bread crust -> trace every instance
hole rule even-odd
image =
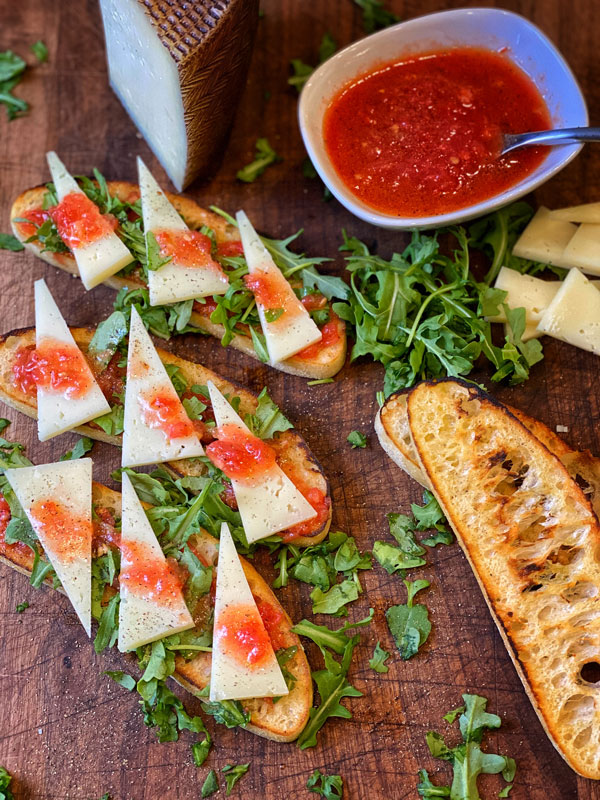
[[[286,640],[286,647],[297,646],[297,651],[285,666],[295,675],[296,683],[290,692],[276,703],[269,699],[243,701],[243,706],[251,715],[251,720],[245,729],[263,737],[280,742],[289,742],[295,740],[306,725],[313,700],[313,692],[310,668],[299,637],[291,630],[293,623],[266,582],[248,561],[241,557],[241,561],[253,595],[277,608],[283,615],[278,633]],[[172,678],[192,694],[198,697],[210,681],[211,653],[201,652],[188,662],[177,654],[175,661],[176,670]],[[0,562],[29,577],[33,566],[33,555],[31,550],[2,553],[0,542]],[[120,517],[121,495],[105,486],[94,482],[93,487],[93,506],[110,509]],[[218,551],[218,541],[205,531],[201,531],[200,535],[191,540],[210,564],[216,563]]]
[[[284,469],[287,463],[295,474],[303,480],[308,487],[320,489],[329,500],[329,516],[313,533],[295,538],[294,545],[305,546],[318,543],[324,539],[330,527],[332,515],[331,498],[329,483],[320,464],[311,452],[304,440],[295,430],[291,429],[277,434],[270,442],[276,451],[278,460]],[[35,344],[35,328],[24,328],[15,330],[0,336],[0,400],[29,417],[37,419],[37,404],[35,396],[25,394],[15,385],[12,375],[12,368],[15,353],[19,348]],[[162,362],[177,366],[189,385],[205,385],[209,379],[225,394],[233,392],[240,397],[240,410],[242,414],[254,413],[258,399],[242,387],[223,378],[200,364],[183,359],[161,348],[156,348]],[[97,440],[120,446],[122,437],[108,435],[99,427],[86,424],[77,428],[76,432]],[[203,466],[192,460],[183,460],[169,463],[170,470],[179,475],[198,475],[204,470]],[[75,340],[85,354],[93,334],[93,329],[83,328],[70,328]]]
[[[571,767],[586,778],[600,779],[600,712],[596,685],[587,682],[580,671],[586,663],[600,660],[600,526],[590,503],[560,460],[504,406],[467,382],[450,379],[420,384],[408,395],[408,420],[419,460],[470,564],[530,700],[550,740]]]
[[[45,186],[38,186],[24,192],[16,198],[11,209],[11,225],[14,234],[29,252],[50,264],[78,277],[79,275],[75,260],[71,253],[45,252],[38,242],[26,242],[27,237],[14,219],[25,218],[32,210],[41,208],[44,196],[47,190]],[[343,367],[346,358],[347,342],[344,321],[338,320],[339,339],[322,350],[317,356],[309,360],[293,357],[278,364],[276,368],[289,374],[315,379],[331,378]],[[188,197],[166,192],[166,196],[185,219],[190,227],[196,229],[206,225],[215,231],[217,243],[240,239],[236,228],[219,215],[201,208],[195,201]],[[111,195],[125,201],[132,202],[139,198],[139,187],[133,183],[110,180],[107,184]],[[190,323],[220,340],[225,334],[225,327],[211,322],[209,318],[194,311],[191,316]],[[139,277],[133,274],[125,278],[113,276],[103,283],[117,290],[124,287],[136,289],[146,285]],[[258,360],[251,337],[239,334],[231,340],[231,346]]]

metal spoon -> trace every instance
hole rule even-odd
[[[513,150],[522,147],[536,145],[557,145],[581,142],[600,141],[600,127],[578,127],[574,128],[558,129],[517,134],[507,134],[502,136],[502,147],[500,155],[502,156]]]

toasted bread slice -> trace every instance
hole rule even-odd
[[[251,719],[246,729],[266,738],[281,742],[288,742],[296,739],[306,724],[313,701],[312,681],[309,666],[299,638],[291,629],[293,623],[263,578],[245,559],[240,558],[253,595],[259,601],[266,602],[281,612],[282,618],[277,624],[277,634],[282,647],[297,647],[296,653],[286,664],[286,668],[295,676],[296,682],[290,692],[275,703],[270,698],[246,700],[243,704],[245,710],[251,713]],[[211,653],[201,652],[189,661],[178,655],[175,662],[177,668],[173,679],[197,697],[210,681]],[[29,576],[33,567],[33,552],[25,545],[7,545],[0,538],[0,561],[22,573]],[[111,511],[115,517],[120,518],[121,495],[101,484],[93,483],[93,509],[103,508]],[[190,544],[213,566],[217,560],[218,541],[204,530],[200,535],[190,540]]]
[[[294,537],[294,544],[301,546],[318,543],[325,537],[330,527],[332,510],[329,484],[321,467],[310,451],[304,440],[293,428],[276,434],[269,442],[276,452],[279,465],[301,490],[317,489],[323,493],[328,510],[327,514],[318,514],[315,519],[302,523],[304,535]],[[20,349],[35,346],[35,328],[28,328],[13,331],[0,337],[0,400],[31,418],[37,418],[37,404],[35,394],[24,393],[15,383],[13,369],[16,355]],[[240,415],[255,413],[258,399],[246,390],[228,381],[201,365],[178,357],[160,347],[157,351],[163,363],[177,366],[188,385],[205,385],[209,379],[224,393],[240,397]],[[101,441],[120,446],[122,437],[109,435],[92,422],[75,429],[79,433]],[[199,475],[206,469],[200,461],[183,460],[171,463],[172,470],[182,475]],[[95,331],[85,328],[70,328],[79,347],[85,353]]]
[[[79,273],[72,253],[57,253],[45,251],[39,242],[25,242],[31,234],[31,227],[14,221],[16,219],[26,219],[31,212],[41,209],[47,189],[43,185],[24,191],[14,202],[11,211],[11,223],[14,234],[30,252],[50,264],[78,277]],[[343,320],[337,320],[339,337],[336,341],[321,349],[318,354],[308,359],[295,356],[278,364],[277,368],[286,373],[316,379],[328,378],[339,372],[345,362],[347,345],[345,326]],[[190,228],[198,229],[205,225],[214,230],[217,242],[239,241],[238,229],[220,216],[202,208],[193,200],[185,196],[166,193],[167,197],[183,217]],[[124,201],[135,202],[140,197],[139,186],[127,182],[113,181],[107,183],[110,194]],[[191,316],[191,323],[211,335],[221,339],[225,333],[223,325],[212,323],[208,316],[194,311]],[[142,276],[136,272],[125,277],[113,276],[104,282],[116,290],[125,287],[136,289],[146,285]],[[254,358],[258,358],[250,336],[239,334],[231,341],[231,346]]]
[[[410,389],[390,396],[376,416],[375,427],[382,448],[393,461],[425,488],[431,489],[429,480],[421,467],[412,439],[409,425],[407,403]],[[508,410],[543,444],[562,462],[571,476],[581,487],[591,503],[596,514],[600,519],[600,460],[587,451],[578,451],[570,447],[555,433],[543,423],[508,405]]]
[[[408,395],[408,415],[411,434],[420,463],[471,565],[530,700],[553,744],[571,767],[586,777],[600,779],[600,703],[597,684],[587,681],[587,665],[600,663],[600,525],[587,498],[560,461],[506,408],[471,384],[451,379],[419,385]]]

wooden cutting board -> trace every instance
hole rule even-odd
[[[34,591],[23,577],[0,565],[0,761],[13,775],[18,800],[89,800],[109,791],[112,800],[196,799],[208,768],[250,761],[250,771],[233,793],[259,798],[307,798],[306,781],[315,768],[344,776],[347,798],[416,798],[417,770],[427,766],[437,782],[448,782],[450,769],[429,756],[424,736],[428,729],[448,730],[440,715],[459,704],[462,691],[484,694],[503,721],[502,730],[487,737],[487,750],[516,756],[519,770],[511,797],[526,800],[600,799],[600,786],[575,776],[549,743],[527,699],[461,551],[456,545],[435,550],[420,575],[433,583],[426,597],[434,627],[426,647],[408,663],[400,661],[384,621],[385,608],[406,598],[402,581],[378,568],[364,574],[365,594],[350,610],[356,620],[374,606],[375,622],[364,632],[350,679],[366,696],[347,702],[354,719],[326,723],[317,748],[301,752],[295,745],[270,743],[242,730],[229,731],[208,721],[216,743],[206,768],[194,768],[187,733],[176,743],[158,745],[154,732],[145,728],[136,700],[101,673],[126,666],[119,654],[96,656],[66,599],[46,590]],[[331,270],[340,273],[344,264],[337,252],[343,227],[388,255],[405,244],[402,236],[360,224],[334,201],[323,203],[320,182],[302,176],[304,154],[296,122],[296,91],[286,84],[291,57],[315,64],[321,35],[329,30],[341,46],[362,36],[360,13],[350,0],[265,0],[248,84],[221,170],[213,181],[188,192],[202,204],[215,203],[232,212],[243,206],[258,228],[278,238],[304,227],[300,246],[311,254],[333,257]],[[96,1],[0,0],[0,47],[24,54],[39,37],[49,45],[49,62],[30,71],[17,91],[32,104],[28,116],[8,124],[0,108],[0,230],[8,231],[10,202],[21,190],[47,180],[44,151],[55,148],[74,173],[89,173],[95,165],[109,178],[135,180],[135,157],[138,152],[163,183],[164,175],[107,84],[100,17]],[[310,387],[301,379],[279,373],[205,338],[187,336],[171,343],[178,355],[199,360],[257,392],[266,384],[326,468],[333,488],[335,526],[355,536],[363,550],[387,533],[386,513],[409,510],[409,502],[421,500],[421,489],[386,458],[371,428],[383,370],[365,360],[344,369],[332,384]],[[492,389],[498,396],[550,424],[568,426],[567,441],[600,453],[598,358],[552,340],[544,340],[545,359],[523,387]],[[43,275],[71,324],[94,324],[110,310],[114,292],[102,286],[87,294],[76,280],[27,255],[0,252],[0,330],[33,324],[33,281]],[[594,0],[506,0],[501,4],[534,20],[558,45],[581,83],[594,121],[598,119],[600,22]],[[574,163],[537,194],[536,201],[552,205],[575,204],[600,198],[600,146],[590,145]],[[43,445],[37,442],[33,422],[0,408],[14,422],[8,435],[27,444],[29,455],[39,463],[55,459],[76,441],[70,434]],[[257,137],[266,136],[284,160],[248,186],[235,181],[235,171],[252,159]],[[279,597],[294,619],[310,615],[309,587],[293,582]],[[391,0],[386,4],[404,18],[462,3]],[[118,453],[108,445],[95,444],[96,478],[105,482],[118,463]],[[367,666],[377,639],[394,654],[388,675],[378,675]],[[369,436],[367,450],[352,451],[345,439],[354,428]],[[481,780],[483,798],[494,798],[502,783],[493,775]],[[182,693],[191,712],[199,713],[200,703]],[[16,604],[27,599],[31,605],[24,614],[15,613]],[[266,559],[257,560],[267,579],[273,574]],[[309,649],[313,667],[320,667],[318,654]]]

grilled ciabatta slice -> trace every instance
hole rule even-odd
[[[270,699],[253,699],[243,701],[244,709],[252,714],[246,729],[264,737],[281,742],[293,741],[300,733],[308,720],[313,697],[312,683],[309,666],[299,638],[291,629],[293,624],[264,579],[245,559],[240,558],[252,592],[258,602],[267,604],[279,611],[279,620],[275,623],[279,647],[297,647],[297,651],[286,664],[286,668],[294,675],[296,682],[290,692],[275,703]],[[176,671],[173,676],[175,680],[194,695],[199,695],[210,681],[211,653],[200,652],[192,659],[187,661],[179,655],[175,656]],[[27,576],[31,574],[34,558],[32,550],[25,544],[6,545],[3,535],[0,539],[0,561]],[[121,495],[101,484],[94,483],[92,501],[96,516],[104,510],[113,518],[119,519],[121,515]],[[218,541],[203,530],[198,536],[190,538],[189,545],[209,564],[214,565],[217,561]]]
[[[600,779],[600,702],[597,685],[585,679],[600,661],[600,525],[586,496],[561,463],[510,411],[473,385],[450,379],[434,383],[421,383],[408,396],[408,415],[411,434],[421,465],[471,565],[532,704],[552,742],[571,767],[586,777]]]
[[[18,219],[29,219],[32,214],[38,214],[43,207],[47,190],[45,186],[39,186],[23,192],[14,202],[11,211],[11,223],[14,234],[24,245],[27,250],[48,263],[79,277],[79,272],[72,253],[61,253],[45,250],[43,244],[38,241],[26,242],[35,230],[35,226],[14,221]],[[345,361],[347,344],[344,322],[336,318],[338,334],[337,339],[321,349],[318,353],[309,358],[292,357],[278,364],[276,368],[287,373],[315,379],[321,379],[333,376],[341,369]],[[207,226],[214,231],[217,244],[239,242],[240,237],[237,228],[218,215],[201,207],[191,198],[166,192],[167,197],[184,219],[187,225],[194,230]],[[196,304],[190,320],[191,324],[219,339],[225,334],[225,327],[211,321],[205,310],[207,306]],[[139,188],[136,184],[120,181],[108,181],[107,185],[110,195],[126,202],[136,202],[140,196]],[[132,290],[145,287],[146,283],[141,272],[137,270],[125,276],[114,276],[106,280],[106,284],[116,289],[127,287]],[[236,334],[231,342],[231,346],[254,358],[258,358],[249,332]]]
[[[277,462],[299,489],[306,494],[311,492],[322,501],[316,517],[302,524],[301,535],[294,535],[294,544],[305,546],[320,542],[326,535],[330,527],[332,511],[329,484],[321,467],[310,451],[303,438],[293,429],[277,433],[268,441],[276,452]],[[19,356],[26,348],[35,348],[35,328],[14,330],[0,337],[0,401],[32,418],[37,418],[37,394],[23,391],[15,379],[13,368]],[[182,359],[167,351],[156,348],[163,363],[179,369],[178,375],[185,380],[189,387],[196,385],[203,386],[210,380],[225,394],[240,397],[240,415],[253,414],[257,406],[257,398],[245,389],[225,379],[198,363]],[[110,402],[114,405],[114,395],[122,394],[125,368],[117,365],[120,355],[116,355],[106,371],[97,376]],[[104,442],[120,446],[122,435],[113,436],[108,434],[93,421],[77,428],[76,432]],[[171,463],[172,470],[183,475],[198,475],[205,470],[203,463],[193,460],[183,460]],[[91,328],[70,328],[77,344],[85,354],[94,333]],[[90,362],[91,370],[96,370],[95,362]]]
[[[430,483],[420,464],[412,439],[409,426],[407,402],[410,390],[405,390],[389,397],[377,414],[375,421],[375,428],[380,444],[388,456],[415,480],[425,488],[430,489]],[[505,406],[514,416],[562,462],[573,479],[577,481],[592,504],[596,514],[600,519],[600,460],[587,451],[577,451],[568,445],[545,424],[510,406]]]

